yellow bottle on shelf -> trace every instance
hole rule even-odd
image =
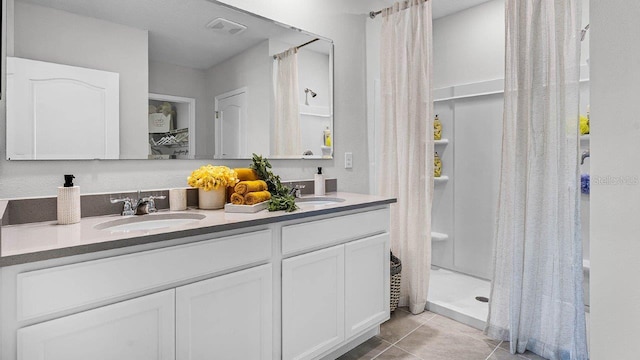
[[[328,126],[327,126],[323,132],[324,144],[324,146],[331,146],[332,141],[331,138],[331,132]]]
[[[442,163],[440,158],[439,157],[437,152],[435,152],[434,159],[434,177],[440,177],[442,173]]]
[[[437,114],[436,115],[434,121],[434,140],[441,140],[442,134],[442,125]]]

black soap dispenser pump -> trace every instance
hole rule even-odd
[[[73,184],[73,179],[76,178],[72,175],[64,175],[65,181],[64,185],[62,187],[58,187],[57,208],[57,216],[58,224],[63,225],[73,224],[80,222],[81,215],[80,198],[80,187]]]
[[[314,195],[317,196],[324,196],[325,194],[325,181],[324,176],[322,173],[322,167],[317,167],[318,171],[316,175],[315,173],[314,180]]]

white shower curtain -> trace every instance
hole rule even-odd
[[[403,4],[397,3],[382,12],[383,20],[381,36],[381,131],[379,142],[382,146],[379,170],[379,194],[397,197],[398,203],[391,206],[391,249],[403,262],[400,306],[409,305],[411,312],[415,314],[424,311],[426,305],[431,257],[431,213],[433,186],[433,160],[434,156],[432,82],[432,26],[431,1],[411,0]]]
[[[491,300],[486,332],[490,337],[511,342],[511,353],[522,353],[527,349],[549,359],[587,359],[585,319],[582,283],[582,246],[580,237],[578,151],[580,25],[582,0],[506,0],[506,64],[501,177]]]
[[[293,47],[280,54],[276,55],[275,83],[274,96],[275,94],[274,111],[274,141],[275,147],[273,155],[287,156],[297,155],[302,156],[301,145],[300,128],[298,71],[297,58],[297,48]]]

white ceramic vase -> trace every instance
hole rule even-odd
[[[218,189],[214,189],[210,191],[206,191],[200,187],[198,190],[198,207],[201,209],[205,209],[209,210],[216,209],[221,209],[224,207],[226,200],[226,187],[221,187]]]

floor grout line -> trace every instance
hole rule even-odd
[[[374,356],[371,360],[373,360],[377,358],[381,355],[388,350],[393,347],[393,344],[390,343],[386,341],[385,342],[389,343],[389,346],[387,347],[382,351],[378,354]]]
[[[410,331],[405,335],[400,338],[396,341],[394,342],[388,347],[380,353],[372,358],[372,360],[376,359],[391,348],[396,347],[401,350],[408,353],[413,356],[417,357],[418,359],[423,360],[422,358],[400,347],[397,347],[396,344],[397,344],[408,336],[410,335],[424,325],[425,325],[426,320],[425,322],[421,322],[419,326],[418,326],[414,329]],[[436,316],[435,315],[429,319],[431,319]]]
[[[493,350],[488,356],[485,360],[490,360],[491,356],[495,353],[502,343],[504,341],[500,341]]]
[[[378,354],[373,357],[372,360],[377,359],[392,348],[396,348],[413,356],[421,360],[425,360],[417,355],[397,345],[400,342],[426,324],[438,316],[438,313],[433,313],[433,315],[428,318],[421,316],[422,320],[418,322],[421,324],[394,342],[390,342],[386,340],[380,339],[385,342],[391,344]],[[489,360],[491,357],[497,350],[504,341],[500,341],[494,348],[492,352],[488,356],[485,360]],[[460,331],[459,334],[464,335],[469,338],[478,341],[484,341],[473,336]],[[414,316],[419,316],[411,313],[411,312],[401,308],[398,308],[399,310]]]

